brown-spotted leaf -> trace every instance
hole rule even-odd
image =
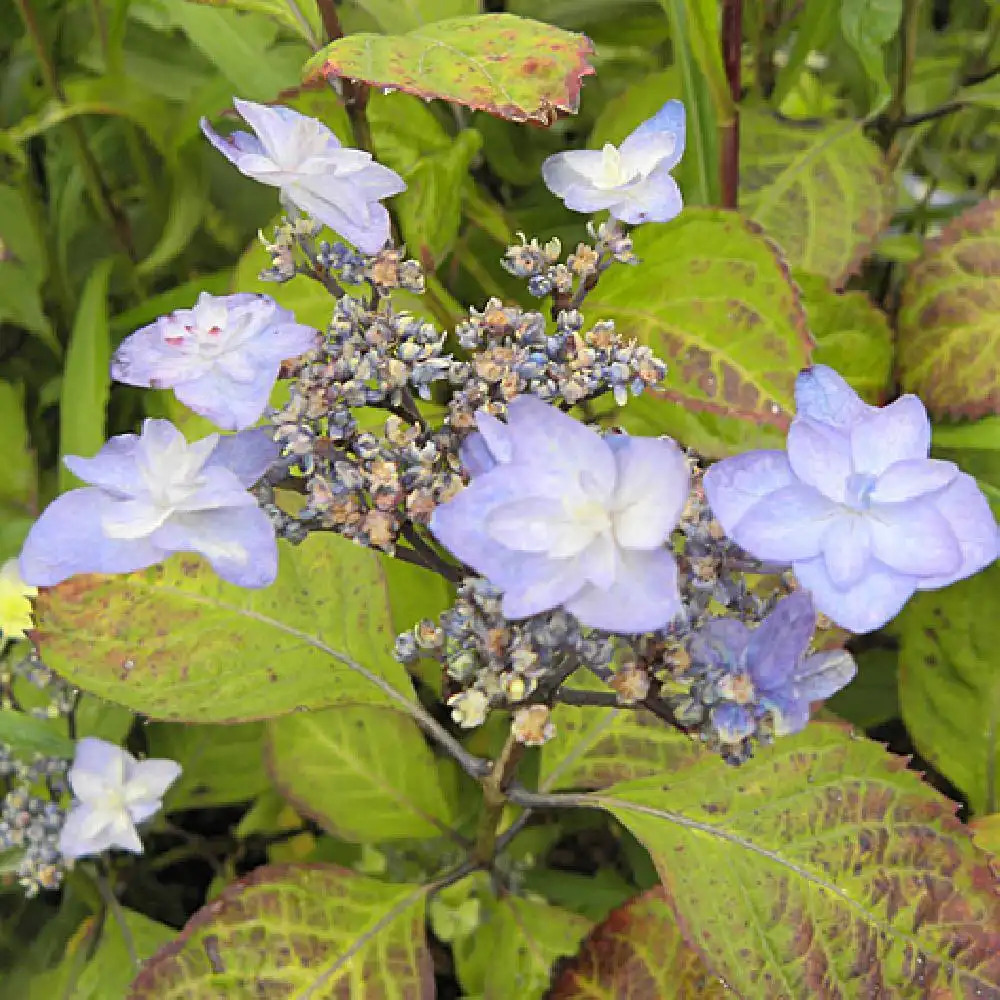
[[[593,48],[586,36],[512,14],[488,14],[437,21],[400,35],[353,34],[332,42],[308,61],[303,71],[306,79],[337,77],[358,80],[380,88],[398,90],[428,99],[443,99],[513,121],[535,121],[549,126],[562,113],[575,113],[578,109],[582,77],[594,72],[588,60]]]
[[[708,757],[685,769],[611,787],[574,800],[599,804],[614,814],[648,849],[688,939],[716,973],[741,996],[812,1000],[860,998],[942,1000],[946,998],[1000,999],[1000,896],[988,859],[974,845],[968,830],[954,816],[954,805],[906,769],[904,760],[838,726],[814,723],[799,735],[783,738],[737,770]]]
[[[1000,195],[975,205],[950,223],[937,238],[928,241],[923,256],[912,266],[903,288],[898,323],[898,365],[903,388],[919,395],[935,417],[976,418],[1000,413]]]
[[[424,932],[424,910],[429,887],[381,882],[332,865],[264,866],[224,890],[221,896],[194,914],[176,939],[154,955],[133,982],[125,1000],[217,1000],[276,1000],[293,997],[302,1000],[430,1000],[434,995],[432,967]]]
[[[634,242],[642,266],[612,269],[587,299],[588,316],[614,319],[619,333],[647,344],[669,364],[665,389],[657,395],[690,411],[702,411],[759,424],[786,427],[794,408],[794,381],[798,371],[809,363],[812,344],[799,294],[780,255],[754,224],[734,213],[708,209],[689,209],[668,224],[648,224],[635,231]]]
[[[740,184],[740,207],[776,240],[793,267],[824,276],[835,287],[842,287],[887,224],[893,207],[893,194],[879,149],[863,135],[861,122],[841,122],[817,128],[783,122],[770,115],[750,110],[741,113]]]
[[[712,975],[698,953],[686,943],[679,929],[665,889],[661,886],[646,892],[613,911],[590,934],[574,957],[562,967],[546,1000],[664,1000],[690,998],[718,1000],[735,996],[718,978]]]
[[[121,576],[83,575],[42,591],[36,602],[37,641],[47,665],[79,688],[156,719],[202,723],[231,723],[278,716],[298,709],[353,704],[388,704],[387,696],[352,668],[361,665],[403,692],[413,693],[405,671],[392,655],[393,632],[383,570],[378,555],[339,537],[313,535],[297,548],[281,544],[278,580],[265,589],[249,590],[222,581],[202,559],[176,555],[160,566]]]

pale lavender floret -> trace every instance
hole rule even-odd
[[[171,388],[182,403],[226,430],[239,430],[253,425],[265,410],[283,360],[300,356],[318,343],[319,335],[315,329],[295,322],[294,315],[267,296],[242,293],[219,297],[202,292],[193,308],[178,310],[133,333],[120,344],[112,363],[112,378],[124,383],[147,388]]]
[[[113,847],[141,854],[144,849],[135,825],[152,817],[161,808],[163,795],[181,773],[181,766],[170,759],[151,759],[139,761],[121,747],[93,737],[85,737],[77,743],[74,761],[67,777],[75,797],[60,834],[59,851],[67,859],[98,855]]]
[[[542,173],[545,184],[573,211],[589,213],[608,209],[612,217],[630,224],[667,221],[680,213],[682,206],[681,193],[670,172],[680,160],[685,147],[685,110],[681,101],[671,100],[666,103],[657,114],[640,125],[617,147],[609,143],[600,150],[572,150],[550,156],[543,162]]]
[[[79,573],[127,573],[160,562],[175,552],[194,552],[204,556],[223,579],[243,587],[260,588],[272,583],[277,573],[277,544],[270,520],[247,490],[279,455],[277,447],[263,428],[220,439],[214,434],[190,445],[168,420],[146,419],[140,436],[129,434],[111,438],[93,458],[67,456],[64,463],[78,477],[91,485],[65,493],[48,506],[30,531],[18,562],[23,579],[37,586],[51,586]]]
[[[727,742],[735,742],[755,732],[757,719],[767,711],[773,712],[775,734],[785,735],[800,731],[809,721],[810,703],[830,697],[848,683],[856,674],[856,666],[851,656],[841,649],[806,655],[816,624],[816,613],[808,592],[797,591],[781,600],[755,631],[731,618],[711,618],[694,636],[689,647],[692,659],[722,671],[724,676],[717,683],[725,701],[712,712],[713,724]]]
[[[320,121],[285,107],[272,107],[234,98],[236,109],[253,130],[253,134],[239,131],[227,138],[220,137],[203,118],[200,127],[209,141],[245,175],[264,184],[279,188],[284,201],[331,228],[365,253],[374,254],[383,248],[390,236],[390,217],[380,200],[404,191],[406,184],[396,172],[375,162],[370,154],[361,150],[343,147],[332,131]]]
[[[688,497],[689,473],[683,454],[671,440],[614,436],[606,438],[555,408],[531,396],[520,396],[509,404],[506,424],[482,411],[476,415],[479,432],[466,441],[461,455],[473,479],[468,487],[434,512],[430,528],[441,543],[503,592],[503,613],[515,620],[562,605],[585,625],[616,632],[639,633],[664,627],[680,610],[676,562],[666,543]]]
[[[905,395],[883,409],[865,404],[837,373],[823,365],[801,373],[796,384],[797,415],[789,431],[786,452],[754,451],[718,462],[705,475],[706,493],[713,512],[731,538],[761,560],[791,564],[800,583],[811,591],[817,608],[841,626],[860,633],[875,630],[894,617],[916,590],[936,589],[975,573],[997,558],[997,526],[987,502],[973,479],[952,463],[928,458],[931,428],[923,405],[916,396]]]

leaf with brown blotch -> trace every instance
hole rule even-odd
[[[440,20],[400,35],[354,34],[335,40],[309,60],[302,71],[306,80],[335,77],[357,80],[387,90],[398,90],[427,99],[442,99],[513,121],[531,121],[550,126],[559,115],[578,111],[582,78],[595,71],[588,61],[594,47],[586,36],[517,15],[498,13]]]
[[[646,847],[675,905],[686,936],[716,973],[741,996],[812,1000],[855,997],[992,1000],[1000,999],[1000,896],[988,859],[974,845],[969,832],[954,816],[954,805],[906,769],[904,760],[838,726],[814,723],[800,734],[782,739],[736,770],[710,757],[677,772],[616,785],[573,800],[602,806],[618,818]]]
[[[648,345],[669,364],[664,389],[650,392],[651,397],[677,403],[689,411],[703,411],[758,424],[786,428],[794,408],[794,381],[799,370],[808,365],[812,344],[798,290],[774,244],[762,235],[758,226],[735,213],[708,209],[688,209],[668,224],[647,224],[634,232],[635,253],[642,259],[641,267],[617,267],[608,272],[588,298],[588,314],[614,320],[619,334]]]
[[[972,419],[1000,413],[1000,195],[974,205],[946,226],[940,236],[927,242],[923,256],[911,267],[903,287],[898,322],[898,365],[903,389],[918,394],[934,417]]]
[[[169,997],[203,1000],[225,997],[229,1000],[277,1000],[293,996],[300,1000],[430,1000],[434,996],[433,971],[424,931],[425,903],[430,886],[384,883],[329,864],[266,866],[224,889],[222,895],[194,914],[175,940],[156,953],[134,980],[125,1000],[164,1000]]]
[[[792,267],[823,276],[834,287],[841,289],[890,220],[893,204],[892,188],[881,152],[863,133],[861,122],[841,122],[821,127],[795,125],[761,112],[746,110],[741,113],[740,184],[740,207],[779,244]]]
[[[665,889],[661,886],[646,892],[611,912],[606,919],[591,932],[576,955],[561,967],[547,1000],[681,1000],[699,998],[703,1000],[723,1000],[736,997],[706,966],[697,951],[687,945],[679,929]]]

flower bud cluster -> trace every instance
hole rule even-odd
[[[29,898],[43,889],[55,889],[62,883],[64,866],[58,848],[59,837],[65,818],[65,810],[59,803],[69,792],[67,777],[70,761],[59,756],[34,753],[29,757],[17,753],[11,745],[0,742],[0,778],[7,792],[0,800],[0,852],[11,851],[16,853],[15,876]],[[76,692],[64,681],[51,672],[33,653],[10,664],[4,663],[0,672],[1,712],[21,711],[14,681],[22,681],[44,692],[50,699],[48,704],[27,709],[28,714],[41,719],[55,719],[68,715],[75,704]]]
[[[460,584],[455,605],[442,614],[439,624],[426,619],[397,638],[395,653],[404,664],[422,657],[439,660],[445,672],[447,701],[454,720],[461,728],[475,728],[484,722],[492,708],[516,708],[540,692],[555,688],[581,665],[599,671],[609,670],[614,653],[614,642],[602,633],[583,629],[572,615],[558,609],[517,621],[508,621],[502,614],[500,593],[482,578],[468,577]],[[548,733],[547,716],[539,722],[539,712],[520,715],[529,746],[537,733]]]

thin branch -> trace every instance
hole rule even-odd
[[[904,117],[897,122],[898,128],[908,128],[953,114],[971,105],[967,102],[956,100],[927,111]]]
[[[341,78],[341,84],[343,101],[351,123],[356,147],[372,153],[372,137],[366,113],[370,89],[367,84],[358,81]],[[344,36],[334,0],[316,0],[327,41],[332,42]]]
[[[111,913],[121,932],[126,951],[133,966],[137,972],[141,970],[142,964],[137,952],[132,934],[127,924],[123,910],[110,884],[107,874],[108,869],[104,858],[99,858],[94,869],[94,877],[97,888],[106,906]]]
[[[741,70],[742,44],[742,0],[723,0],[721,30],[723,57],[728,84],[734,107],[731,120],[721,122],[720,166],[722,207],[735,210],[738,206],[739,170],[739,114],[738,103],[742,93]]]

